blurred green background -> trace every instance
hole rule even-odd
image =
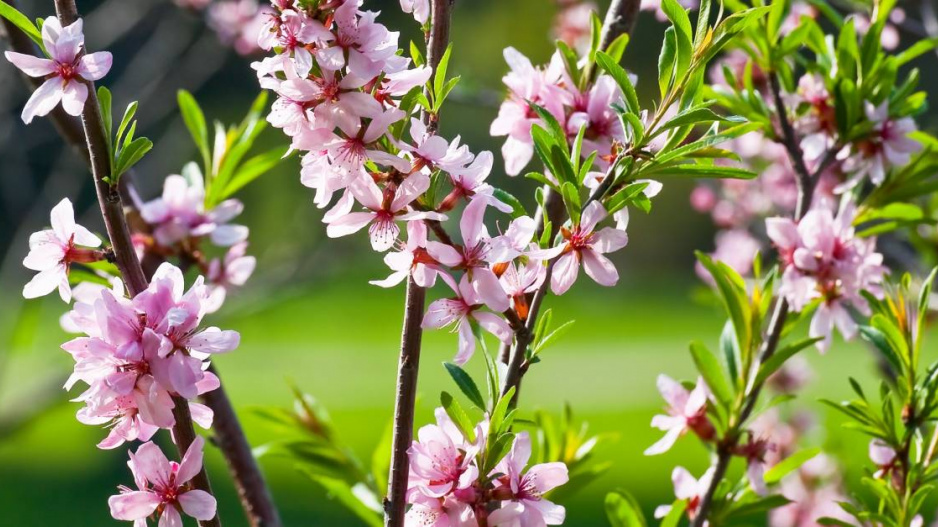
[[[360,236],[325,242],[320,212],[312,204],[312,193],[298,182],[298,161],[294,158],[241,193],[246,209],[239,221],[251,227],[251,251],[260,262],[252,280],[208,323],[241,331],[242,347],[215,360],[254,445],[274,437],[251,412],[251,406],[290,406],[289,381],[317,397],[329,410],[342,440],[367,461],[392,415],[403,289],[384,290],[366,284],[387,271]],[[606,492],[618,486],[632,491],[648,509],[671,500],[670,469],[680,463],[698,475],[707,464],[706,451],[689,438],[667,455],[647,459],[641,452],[659,436],[647,423],[662,406],[653,381],[661,371],[678,378],[694,376],[686,345],[694,338],[715,345],[724,322],[718,309],[694,301],[693,250],[711,248],[712,230],[709,219],[693,212],[686,203],[691,184],[667,184],[649,216],[633,215],[629,246],[615,256],[623,280],[617,288],[603,289],[584,278],[568,296],[548,299],[556,320],[576,319],[575,327],[533,367],[525,380],[521,407],[523,414],[539,407],[558,415],[566,402],[593,432],[615,435],[597,454],[615,464],[607,474],[568,502],[568,526],[604,525],[602,502]],[[103,431],[79,424],[73,417],[78,407],[60,387],[70,371],[70,358],[58,348],[68,337],[56,324],[65,307],[56,297],[24,303],[19,292],[29,275],[19,264],[27,251],[26,236],[48,224],[48,209],[66,195],[75,201],[80,223],[101,230],[88,173],[43,119],[26,128],[17,117],[28,94],[10,65],[0,64],[0,382],[0,526],[113,526],[105,502],[118,485],[131,483],[124,449],[107,452],[94,448]],[[249,62],[219,43],[197,15],[159,0],[80,1],[89,47],[111,49],[116,65],[105,82],[114,91],[116,108],[139,98],[141,131],[157,144],[139,167],[137,183],[147,200],[158,193],[164,176],[176,171],[196,154],[175,111],[175,90],[192,89],[209,116],[229,121],[239,118],[258,90]],[[511,44],[541,64],[552,53],[548,31],[556,9],[548,0],[457,0],[452,38],[456,45],[450,71],[462,75],[461,87],[442,115],[442,133],[461,136],[475,151],[501,148],[487,133],[503,91],[499,80],[506,69],[500,50]],[[836,399],[848,395],[847,374],[872,383],[876,364],[864,346],[837,344],[826,356],[806,352],[816,369],[815,380],[794,404],[815,408],[832,433],[815,439],[845,463],[854,479],[865,456],[865,439],[841,429],[839,416],[827,416],[815,401],[822,396]],[[287,525],[358,525],[357,521],[283,460],[262,462]],[[418,423],[428,423],[441,389],[454,390],[441,364],[455,355],[456,336],[440,331],[425,334]],[[626,65],[641,78],[652,76],[663,27],[645,12],[626,55]],[[211,448],[207,460],[226,526],[246,525],[220,456]],[[417,37],[413,21],[399,12],[397,1],[367,1],[366,7],[383,10],[382,22],[402,32],[402,43]],[[506,178],[499,163],[489,181],[531,201],[532,181]],[[20,3],[31,17],[50,14],[52,0]],[[271,146],[284,140],[272,130],[263,137]],[[468,367],[473,374],[482,371],[478,356]]]

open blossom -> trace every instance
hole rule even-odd
[[[554,265],[551,277],[551,289],[555,295],[563,295],[576,281],[581,261],[588,276],[601,285],[608,286],[616,285],[618,278],[618,274],[613,263],[604,254],[624,248],[628,242],[628,235],[623,231],[610,227],[595,231],[597,224],[608,215],[605,209],[599,201],[592,201],[585,209],[578,224],[569,229],[562,227],[561,232],[564,242],[555,248],[542,251],[535,251],[530,254],[536,258],[551,258],[558,257]]]
[[[59,202],[52,210],[50,216],[52,228],[34,233],[29,238],[30,251],[22,263],[29,269],[39,272],[24,287],[23,296],[28,299],[43,296],[57,289],[63,301],[70,302],[72,294],[68,278],[70,264],[74,262],[85,263],[98,261],[103,259],[102,251],[81,247],[97,247],[101,245],[100,239],[82,226],[75,223],[73,207],[67,198]]]
[[[247,242],[240,242],[229,248],[223,259],[218,258],[212,259],[209,263],[207,277],[209,292],[209,298],[206,304],[206,313],[215,313],[224,302],[230,288],[243,286],[252,274],[256,266],[256,257],[246,255]]]
[[[908,136],[917,129],[914,120],[910,117],[895,119],[889,116],[889,102],[885,101],[878,108],[867,101],[866,108],[866,117],[875,125],[869,137],[862,139],[851,147],[846,148],[837,155],[843,162],[843,171],[853,176],[837,189],[841,192],[850,189],[866,176],[875,185],[880,185],[885,179],[886,174],[892,167],[901,167],[909,163],[911,155],[922,148],[921,144]]]
[[[497,481],[498,486],[493,492],[493,496],[502,500],[502,507],[491,514],[488,523],[494,527],[520,527],[542,525],[562,525],[565,518],[565,508],[543,498],[544,494],[557,487],[564,484],[569,480],[568,469],[564,463],[556,462],[537,464],[523,471],[531,456],[531,441],[528,432],[519,432],[515,438],[510,452],[499,464],[493,472],[504,474]]]
[[[654,455],[663,453],[670,449],[679,437],[689,431],[693,432],[705,441],[714,438],[715,430],[706,413],[709,390],[701,377],[693,390],[689,391],[676,381],[667,376],[662,374],[657,379],[658,388],[668,405],[667,409],[668,415],[657,415],[653,417],[651,425],[667,433],[660,440],[644,451],[645,455]]]
[[[27,125],[37,116],[47,115],[61,102],[63,109],[70,115],[77,116],[82,113],[88,94],[88,89],[84,81],[96,81],[105,76],[112,65],[112,55],[108,52],[84,53],[83,21],[79,19],[63,28],[57,18],[53,16],[45,19],[42,26],[42,40],[49,59],[8,51],[4,53],[5,58],[30,77],[47,77],[46,81],[33,93],[22,112],[22,119]]]
[[[350,212],[330,220],[327,229],[328,237],[340,237],[354,233],[369,225],[369,232],[373,249],[380,252],[386,251],[393,246],[400,232],[397,221],[421,221],[426,219],[443,220],[446,216],[433,212],[409,211],[409,204],[426,191],[430,184],[429,178],[422,174],[416,173],[409,176],[395,189],[390,185],[382,191],[368,174],[359,178],[350,186],[351,194],[369,211],[365,212]]]
[[[512,301],[512,307],[522,320],[526,320],[529,312],[528,295],[535,293],[541,286],[546,278],[546,267],[534,259],[529,259],[527,264],[515,263],[508,263],[503,273],[499,278],[502,288]]]
[[[459,335],[459,350],[453,361],[460,366],[470,359],[476,348],[476,339],[473,325],[477,324],[482,328],[491,333],[504,343],[510,343],[513,335],[509,324],[499,315],[481,310],[483,303],[482,299],[470,282],[468,277],[465,273],[458,285],[452,277],[445,273],[440,275],[443,280],[456,293],[457,297],[437,300],[430,304],[422,323],[423,328],[438,328],[454,325]]]
[[[401,8],[405,13],[412,13],[416,21],[422,24],[427,23],[430,17],[430,0],[400,0]]]
[[[391,252],[385,255],[384,261],[393,272],[386,279],[373,281],[369,283],[383,287],[392,287],[399,284],[412,274],[417,285],[424,288],[433,287],[440,266],[426,250],[427,240],[427,228],[425,223],[421,221],[407,222],[407,241],[400,245],[400,250]]]
[[[202,470],[204,439],[197,437],[188,448],[180,463],[169,461],[157,445],[151,442],[143,443],[130,457],[128,464],[133,474],[138,491],[122,486],[118,495],[111,496],[108,501],[112,517],[118,520],[134,521],[137,526],[146,525],[146,518],[156,512],[160,513],[160,527],[183,527],[182,512],[198,520],[209,520],[215,517],[217,504],[215,498],[207,492],[199,489],[190,489],[187,483]]]
[[[169,428],[175,423],[173,394],[190,399],[219,387],[217,376],[206,371],[208,364],[204,361],[212,354],[230,351],[239,345],[239,335],[232,331],[198,327],[208,301],[208,294],[200,279],[185,293],[181,270],[165,262],[154,274],[149,287],[132,299],[116,296],[112,289],[100,288],[92,306],[77,302],[70,322],[88,336],[75,338],[62,346],[75,360],[74,373],[66,384],[67,390],[80,380],[90,387],[76,399],[86,406],[79,411],[79,421],[92,425],[111,424],[110,435],[98,446],[111,449],[126,441],[150,438],[156,428]],[[212,411],[201,404],[189,402],[193,418],[200,425],[211,425]]]
[[[215,245],[227,247],[243,241],[248,237],[248,227],[227,223],[243,211],[243,205],[239,200],[231,199],[225,200],[209,210],[205,208],[205,188],[201,175],[170,175],[165,179],[162,196],[140,206],[140,213],[144,220],[153,227],[153,236],[160,245],[171,246],[188,238],[208,236]]]
[[[405,515],[405,527],[477,527],[478,523],[471,505],[461,501],[452,496],[446,496],[442,498],[434,498],[418,495]]]
[[[573,113],[569,116],[566,126],[568,133],[574,136],[579,132],[581,128],[586,128],[582,147],[582,154],[585,159],[593,152],[598,152],[596,163],[597,168],[605,169],[609,164],[602,159],[611,152],[611,148],[614,140],[624,141],[624,131],[618,115],[614,109],[615,105],[621,104],[622,98],[621,92],[613,78],[607,75],[600,75],[587,93],[575,93],[573,104]]]
[[[504,49],[504,58],[512,70],[502,79],[509,89],[509,97],[500,106],[498,116],[491,124],[490,134],[494,136],[508,136],[502,150],[506,165],[505,170],[508,175],[517,175],[531,159],[534,151],[531,130],[533,125],[539,123],[540,119],[530,106],[531,103],[542,106],[561,122],[565,121],[564,105],[571,102],[572,96],[559,85],[564,74],[564,65],[559,55],[555,54],[548,68],[535,68],[529,59],[512,47]]]
[[[487,203],[481,200],[477,200],[470,203],[465,209],[460,220],[460,226],[463,242],[462,246],[452,246],[444,243],[432,241],[427,243],[428,253],[437,261],[451,268],[464,270],[475,292],[485,305],[497,312],[505,311],[509,306],[508,298],[500,285],[497,277],[488,265],[490,246],[490,238],[483,222],[483,218]]]
[[[702,499],[709,487],[713,477],[714,471],[712,467],[701,476],[699,480],[693,477],[685,468],[678,466],[672,471],[672,480],[674,487],[675,497],[680,500],[687,500],[686,512],[691,519],[695,518]],[[671,510],[671,505],[664,505],[657,507],[654,514],[655,518],[664,518]]]
[[[476,430],[477,439],[474,443],[468,441],[442,408],[436,408],[435,415],[437,423],[423,426],[418,430],[417,437],[408,450],[410,465],[410,478],[408,484],[408,500],[414,500],[419,496],[434,498],[439,498],[471,487],[479,477],[479,472],[474,462],[476,456],[484,445],[485,428],[479,425]]]
[[[809,333],[811,337],[825,337],[816,345],[822,352],[830,347],[832,330],[836,327],[847,341],[857,334],[857,326],[847,309],[848,305],[866,316],[871,310],[860,292],[865,290],[878,297],[882,296],[881,286],[886,269],[883,265],[883,255],[875,251],[875,238],[861,238],[857,236],[852,225],[855,215],[854,205],[846,201],[835,219],[830,209],[812,209],[797,223],[787,218],[770,218],[766,220],[767,233],[777,248],[784,268],[779,294],[784,296],[795,312],[800,311],[815,300],[821,301],[811,321]]]

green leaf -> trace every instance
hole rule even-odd
[[[308,477],[323,487],[331,498],[335,500],[360,519],[370,527],[382,527],[383,523],[381,513],[375,510],[370,506],[365,504],[358,496],[362,492],[357,489],[353,490],[348,483],[342,480],[318,475],[307,470],[304,470]]]
[[[671,506],[671,508],[667,515],[663,518],[660,524],[660,527],[677,527],[687,507],[687,500],[676,500]]]
[[[119,143],[121,140],[136,112],[138,107],[138,101],[133,101],[126,108],[122,119],[117,131],[115,138],[115,142]],[[111,133],[109,129],[107,133]],[[132,134],[131,136],[131,142],[132,140]]]
[[[797,353],[821,341],[825,337],[817,337],[815,338],[809,338],[798,341],[779,350],[763,363],[761,367],[754,383],[756,385],[761,385],[786,362]]]
[[[134,140],[128,145],[122,148],[116,166],[112,171],[112,179],[111,184],[116,184],[122,174],[124,173],[134,165],[147,153],[153,148],[153,142],[146,138],[142,137]]]
[[[643,174],[655,173],[658,177],[676,176],[680,177],[701,178],[740,179],[753,179],[758,175],[754,172],[746,169],[714,165],[692,164],[683,164],[679,165],[655,165],[646,170]]]
[[[493,188],[493,194],[496,199],[504,204],[509,205],[512,209],[511,215],[513,219],[528,215],[527,212],[521,202],[516,197],[504,190],[497,188]]]
[[[640,505],[636,499],[629,493],[624,490],[618,489],[607,494],[605,500],[605,508],[607,517],[611,527],[646,527],[646,522]]]
[[[6,2],[0,0],[0,16],[7,19],[15,26],[25,33],[31,39],[46,53],[39,28],[26,16]]]
[[[709,388],[719,401],[725,404],[729,402],[733,399],[733,394],[726,380],[723,370],[714,354],[707,349],[700,341],[693,341],[690,345],[690,351],[694,362],[698,370]]]
[[[726,118],[715,113],[710,109],[706,107],[695,107],[682,112],[663,124],[659,129],[655,131],[655,135],[669,129],[685,126],[697,125],[702,123],[723,122],[745,122],[745,120],[737,117]]]
[[[750,348],[752,337],[752,329],[751,325],[752,315],[751,308],[743,280],[738,273],[722,262],[715,262],[708,255],[696,251],[697,259],[709,271],[715,282],[733,326],[737,339],[739,350],[745,354]]]
[[[389,422],[385,428],[381,438],[372,453],[371,464],[371,472],[375,482],[375,486],[379,489],[386,489],[388,484],[387,480],[391,463],[392,446],[393,440],[393,422]]]
[[[112,166],[114,163],[114,155],[115,143],[112,137],[113,118],[112,111],[112,94],[106,87],[100,86],[97,90],[97,97],[100,111],[105,131],[105,136],[108,143],[108,147]],[[113,169],[112,174],[113,177]]]
[[[579,225],[581,212],[582,207],[579,192],[574,184],[568,181],[562,183],[561,190],[564,204],[571,219],[574,225]]]
[[[536,355],[557,341],[571,329],[575,321],[576,320],[568,320],[545,336],[539,339],[533,350],[533,355]]]
[[[483,397],[476,384],[468,373],[459,366],[445,361],[443,365],[454,381],[466,397],[481,410],[485,411],[486,405]]]
[[[203,158],[203,164],[207,176],[212,173],[212,165],[211,154],[208,141],[208,130],[204,114],[192,95],[188,91],[180,90],[177,94],[177,99],[183,119],[193,139]]]
[[[596,58],[597,64],[613,78],[622,91],[624,96],[627,109],[632,114],[639,114],[641,110],[635,88],[628,76],[627,72],[610,56],[603,52],[598,52]]]
[[[673,27],[670,27],[665,31],[661,50],[658,61],[658,78],[660,94],[663,99],[671,86],[674,79],[674,68],[677,51],[677,47],[675,31]]]
[[[433,81],[434,95],[434,102],[438,101],[443,91],[444,84],[446,80],[446,75],[452,51],[452,44],[449,44],[436,69]]]
[[[816,456],[821,452],[821,448],[812,448],[799,451],[786,458],[765,472],[764,478],[765,482],[770,485],[780,482],[785,476],[801,467],[803,464]]]
[[[491,442],[487,450],[483,469],[481,472],[487,474],[491,472],[495,467],[511,450],[515,438],[514,434],[508,433],[500,435],[495,441]]]
[[[230,179],[219,197],[219,201],[223,200],[236,192],[262,175],[268,172],[276,166],[284,159],[284,155],[289,151],[289,147],[277,147],[265,152],[250,158],[241,164]]]
[[[630,41],[630,35],[627,33],[622,33],[614,39],[604,51],[611,59],[617,63],[621,61],[623,55]]]
[[[475,441],[475,436],[474,425],[459,403],[448,392],[441,392],[441,405],[457,427],[470,442]]]
[[[505,427],[506,421],[505,421],[511,401],[517,389],[512,385],[500,398],[491,415],[490,424],[490,435],[498,435]]]
[[[663,0],[661,4],[662,9],[667,16],[671,21],[675,30],[676,43],[675,80],[680,81],[688,69],[693,54],[692,33],[691,23],[686,10],[675,0]]]

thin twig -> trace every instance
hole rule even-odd
[[[408,276],[398,372],[392,442],[392,451],[387,494],[384,505],[386,527],[403,527],[406,509],[406,495],[409,472],[409,457],[407,453],[413,438],[414,416],[422,336],[422,322],[425,306],[425,289],[417,285],[412,275]],[[450,0],[433,0],[431,7],[431,29],[427,42],[427,61],[434,73],[448,46],[452,8]],[[424,112],[423,119],[429,131],[434,132],[438,129],[438,116]]]
[[[810,207],[813,194],[818,177],[829,165],[832,156],[828,153],[813,174],[809,172],[796,134],[788,118],[787,111],[781,96],[781,89],[777,75],[773,72],[769,76],[770,86],[778,115],[781,129],[780,138],[795,169],[798,194],[794,215],[796,222],[802,218]],[[718,446],[713,467],[714,472],[709,486],[701,499],[692,523],[692,527],[702,527],[708,518],[716,489],[723,478],[732,458],[732,450],[739,440],[740,436],[737,429],[728,433]],[[778,347],[782,331],[789,313],[789,306],[785,298],[778,298],[760,350],[758,361],[752,371],[758,371],[760,366],[773,356]],[[746,422],[757,404],[763,385],[754,385],[747,395],[734,426],[738,428]]]
[[[522,378],[526,370],[525,363],[526,350],[533,336],[533,329],[537,322],[537,317],[549,286],[553,262],[549,262],[545,280],[530,300],[531,308],[525,325],[515,331],[513,348],[509,345],[502,345],[498,358],[508,366],[502,391],[503,396],[512,386],[516,389],[511,402],[512,408],[516,405],[520,391]],[[631,32],[640,6],[639,0],[613,0],[606,14],[601,33],[601,44],[600,49],[604,49],[621,34]],[[535,216],[535,222],[537,226],[536,237],[539,239],[543,232],[545,210],[554,231],[565,221],[565,210],[559,193],[553,191],[549,186],[545,186],[543,207],[539,207]],[[583,205],[584,210],[589,203],[601,197],[613,182],[612,174],[615,164],[613,164],[602,183],[598,186]]]
[[[145,290],[148,284],[130,238],[130,231],[125,218],[121,196],[116,186],[104,181],[110,174],[110,157],[107,138],[93,83],[87,81],[88,95],[81,117],[82,125],[99,203],[112,248],[116,256],[115,262],[131,296],[135,296]],[[175,422],[172,431],[181,458],[196,437],[187,401],[179,396],[173,397]],[[79,19],[75,0],[55,0],[56,13],[62,25],[67,26]],[[211,494],[211,487],[204,468],[191,480],[195,487]],[[221,527],[217,514],[213,519],[199,522],[200,527]]]

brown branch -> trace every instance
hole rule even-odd
[[[255,459],[231,402],[223,387],[202,396],[204,403],[212,409],[215,415],[214,424],[215,443],[221,451],[230,469],[244,509],[252,527],[280,527],[282,523],[262,473]],[[63,139],[94,169],[89,151],[85,144],[85,134],[82,124],[58,107],[49,115]],[[126,214],[132,211],[132,202],[126,197],[133,193],[133,169],[124,173],[120,179],[120,202],[115,204],[113,197],[113,189],[109,187],[105,190],[112,219],[116,210],[123,209]],[[30,38],[4,18],[0,18],[12,50],[26,54],[38,54],[38,48]],[[151,275],[164,259],[147,251],[143,267],[145,278]],[[34,89],[40,85],[41,79],[23,76]],[[93,87],[89,86],[89,98],[94,95]],[[106,219],[107,226],[114,224]],[[95,181],[101,191],[97,176]],[[121,267],[122,276],[127,276]],[[133,265],[128,261],[124,265]]]
[[[415,283],[413,276],[408,275],[397,382],[393,430],[391,463],[389,474],[387,497],[384,501],[385,527],[403,527],[406,508],[406,495],[409,472],[409,457],[407,453],[413,439],[414,416],[422,336],[422,320],[424,315],[426,290]],[[438,66],[448,46],[451,18],[451,0],[433,0],[431,7],[431,28],[427,42],[427,62],[435,74]],[[439,116],[424,112],[423,119],[431,133],[438,129]]]
[[[115,262],[131,296],[135,296],[147,288],[147,281],[131,241],[130,231],[125,218],[121,196],[117,187],[104,181],[110,174],[110,157],[108,142],[93,83],[87,81],[88,95],[81,117],[82,126],[99,203],[106,228],[115,256]],[[172,431],[181,458],[193,441],[195,435],[187,401],[175,395],[173,410],[175,421]],[[74,0],[55,0],[56,14],[64,27],[78,20],[77,8]],[[211,489],[204,467],[192,480],[195,487],[210,493]],[[213,520],[199,521],[200,527],[221,527],[217,514]]]
[[[828,153],[813,174],[809,172],[796,134],[789,120],[781,94],[781,90],[777,75],[773,72],[769,76],[770,86],[778,115],[781,129],[781,140],[795,169],[798,194],[794,216],[795,221],[802,219],[810,207],[816,183],[819,176],[831,162],[832,156]],[[701,500],[691,527],[702,527],[707,520],[716,489],[723,478],[732,458],[732,451],[740,439],[739,427],[743,425],[749,417],[757,404],[763,385],[754,385],[746,397],[735,425],[736,429],[730,431],[717,447],[716,457],[713,465],[714,473],[709,485]],[[783,329],[789,313],[789,306],[785,298],[778,298],[760,350],[758,362],[751,371],[758,371],[762,364],[772,357],[777,349]]]
[[[526,370],[525,363],[526,350],[531,341],[539,310],[549,287],[553,262],[549,262],[546,277],[541,286],[530,299],[531,307],[525,326],[515,331],[514,346],[502,344],[499,359],[508,366],[502,393],[506,394],[512,386],[516,389],[511,403],[512,407],[516,405],[521,386],[521,381]],[[606,14],[601,33],[600,49],[604,49],[621,34],[630,33],[633,28],[640,6],[640,0],[613,0]],[[565,221],[566,213],[561,196],[545,184],[543,207],[539,207],[535,215],[536,231],[536,239],[540,238],[543,232],[545,210],[553,230],[557,233],[557,227]],[[583,208],[593,201],[602,197],[613,182],[613,172],[617,164],[613,163],[603,181],[583,204]]]

